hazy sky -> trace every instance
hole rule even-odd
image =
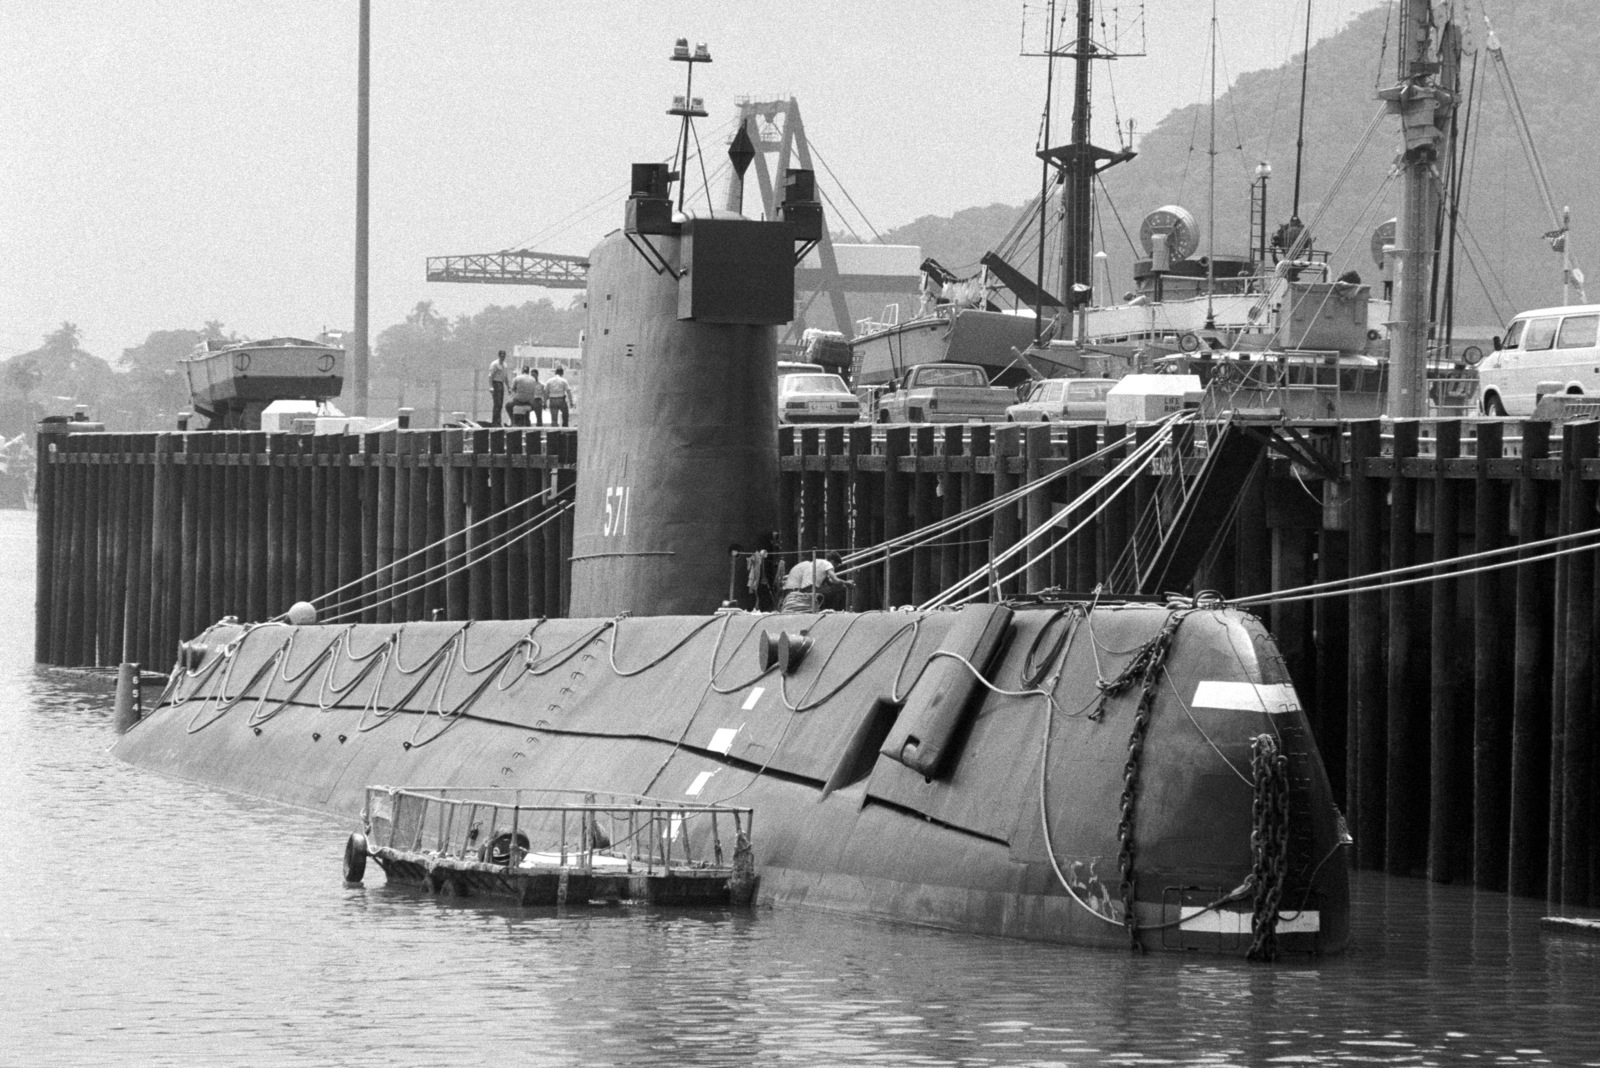
[[[1025,7],[1020,0],[705,0],[675,3],[668,0],[373,0],[371,321],[374,334],[426,298],[448,315],[560,293],[528,288],[427,284],[425,257],[524,246],[583,254],[619,222],[630,162],[666,158],[677,130],[665,111],[685,69],[666,61],[675,37],[707,42],[715,61],[695,74],[711,115],[700,130],[711,153],[739,95],[796,95],[814,145],[877,229],[988,202],[1023,203],[1039,182],[1033,152],[1043,99],[1044,61],[1019,55]],[[63,319],[79,324],[88,350],[113,361],[152,331],[218,320],[248,336],[303,335],[352,323],[356,0],[17,1],[0,4],[0,358],[31,349]],[[1097,85],[1097,141],[1112,144],[1112,111],[1146,130],[1173,108],[1205,99],[1208,1],[1116,0],[1122,18],[1145,9],[1147,58],[1125,58]],[[1219,0],[1221,82],[1299,52],[1305,5],[1296,0]],[[1317,0],[1313,34],[1319,38],[1382,0]]]

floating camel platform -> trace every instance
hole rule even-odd
[[[363,815],[364,832],[351,835],[345,854],[345,880],[359,883],[369,856],[378,862],[390,882],[416,886],[444,896],[498,898],[523,906],[640,903],[662,906],[746,906],[754,899],[756,882],[750,838],[754,820],[752,809],[719,805],[685,805],[649,798],[519,789],[441,789],[426,791],[371,787]],[[694,856],[696,839],[709,843],[710,855]]]

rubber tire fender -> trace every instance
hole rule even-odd
[[[348,837],[345,847],[343,859],[343,871],[345,883],[360,883],[364,876],[368,854],[368,843],[363,833],[355,832]]]

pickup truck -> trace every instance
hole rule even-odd
[[[893,385],[877,397],[875,419],[879,423],[908,422],[958,422],[994,420],[1004,421],[1007,407],[1016,401],[1016,392],[1009,387],[991,386],[984,370],[976,365],[949,363],[925,363],[908,368],[902,381]]]

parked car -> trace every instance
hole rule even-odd
[[[860,402],[837,374],[823,373],[798,373],[780,375],[778,391],[778,411],[780,423],[836,423],[857,421],[860,411]]]
[[[1102,421],[1106,414],[1106,395],[1115,383],[1113,378],[1057,378],[1035,381],[1023,400],[1006,408],[1007,421],[1022,422],[1075,420]]]
[[[985,369],[975,365],[935,362],[916,365],[907,370],[903,379],[879,395],[874,418],[879,423],[964,422],[1002,419],[1007,405],[1014,401],[1016,394],[1010,387],[991,386]]]
[[[1578,305],[1539,309],[1521,313],[1511,323],[1502,342],[1477,367],[1481,408],[1486,415],[1531,416],[1541,396],[1548,394],[1586,395],[1600,393],[1600,305]]]

